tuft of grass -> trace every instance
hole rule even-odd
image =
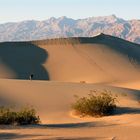
[[[17,111],[12,108],[5,107],[1,106],[0,109],[0,125],[23,125],[38,124],[40,123],[40,119],[39,116],[36,115],[36,112],[34,108],[30,107],[25,107],[21,109],[18,111]]]
[[[95,89],[95,91],[91,91],[93,92],[87,95],[89,96],[85,97],[80,97],[76,96],[75,95],[76,99],[75,103],[72,104],[72,109],[74,109],[76,113],[77,114],[83,117],[86,116],[92,116],[99,117],[108,115],[112,114],[115,108],[116,108],[116,103],[115,105],[116,99],[111,93],[111,92],[106,90],[101,92],[97,92]]]

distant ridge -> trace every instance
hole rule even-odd
[[[0,40],[1,42],[6,41],[25,41],[45,39],[55,38],[76,37],[92,37],[98,35],[102,33],[118,37],[132,42],[139,43],[140,43],[140,20],[127,20],[120,18],[119,18],[114,15],[109,15],[111,16],[93,17],[92,17],[84,19],[77,19],[77,20],[70,18],[65,17],[55,18],[53,17],[49,19],[42,21],[31,20],[27,21],[17,22],[9,22],[11,23],[0,24]]]

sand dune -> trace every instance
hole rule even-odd
[[[92,83],[108,83],[117,81],[134,80],[139,80],[140,70],[139,66],[140,60],[140,55],[139,57],[140,49],[140,45],[135,44],[125,41],[121,39],[102,34],[98,36],[93,38],[81,38],[59,39],[55,39],[43,41],[27,42],[17,42],[1,43],[0,46],[0,78],[28,79],[30,74],[34,73],[34,79],[39,80],[66,81],[67,82],[77,82],[84,81]]]
[[[140,45],[125,41],[121,39],[102,34],[93,38],[81,38],[59,39],[29,42],[14,42],[0,43],[0,105],[9,106],[17,105],[15,106],[33,105],[36,109],[41,119],[42,125],[24,127],[0,126],[0,139],[37,139],[60,140],[91,140],[95,139],[100,140],[133,140],[131,139],[139,140],[140,136],[139,132],[140,126],[139,117],[140,119],[140,85],[139,87],[140,79]],[[117,104],[118,107],[114,115],[100,118],[80,118],[72,114],[71,105],[74,101],[74,95],[83,96],[89,94],[91,90],[110,90],[116,96],[118,101]],[[34,74],[34,80],[28,80],[30,74]]]
[[[2,79],[1,81],[0,79],[0,86],[1,92],[0,90],[1,98],[4,100],[0,104],[4,106],[7,102],[10,105],[23,105],[27,104],[35,106],[39,111],[39,113],[41,116],[43,123],[50,123],[52,124],[56,122],[57,123],[72,123],[76,121],[77,120],[82,121],[84,121],[79,119],[71,117],[71,105],[74,101],[75,100],[74,95],[83,96],[89,94],[91,90],[111,90],[114,94],[118,96],[118,106],[123,107],[137,108],[139,105],[138,101],[140,100],[140,95],[138,90],[134,90],[119,88],[98,84],[83,84],[56,82],[28,81],[10,80],[6,80]]]
[[[0,105],[14,105],[21,106],[26,104],[33,105],[36,109],[42,121],[42,125],[39,126],[23,127],[11,129],[9,126],[4,129],[0,130],[0,138],[7,138],[30,139],[60,139],[58,140],[65,139],[92,139],[107,140],[115,138],[118,139],[139,139],[140,135],[139,134],[140,123],[139,119],[140,115],[140,105],[138,101],[140,100],[140,94],[139,90],[120,88],[113,87],[100,84],[89,84],[75,83],[57,82],[17,80],[13,80],[1,79],[0,82],[0,93],[2,102],[0,102]],[[80,96],[87,95],[92,90],[105,90],[103,89],[111,90],[117,97],[118,103],[117,101],[118,108],[115,115],[101,118],[81,118],[71,115],[71,105],[74,101],[74,95],[78,95]]]

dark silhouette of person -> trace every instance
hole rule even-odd
[[[32,80],[34,76],[32,73],[29,77],[30,80]]]

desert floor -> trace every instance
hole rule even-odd
[[[0,79],[1,99],[1,105],[16,105],[21,106],[25,104],[29,105],[33,105],[36,109],[38,114],[41,118],[42,124],[33,126],[25,126],[21,127],[15,126],[1,126],[0,133],[0,139],[26,139],[24,140],[32,139],[36,139],[45,140],[43,139],[52,140],[79,140],[77,139],[86,140],[97,140],[132,140],[140,140],[140,134],[139,132],[140,128],[140,102],[139,104],[140,97],[140,93],[139,91],[140,87],[137,81],[122,83],[113,83],[109,85],[97,84],[76,83],[56,82],[39,81]],[[90,118],[88,117],[84,118],[80,118],[76,116],[72,115],[71,108],[71,104],[75,101],[74,95],[82,96],[87,94],[93,90],[110,90],[115,95],[117,95],[117,104],[118,108],[114,115],[100,118]],[[126,87],[129,86],[129,89]]]

